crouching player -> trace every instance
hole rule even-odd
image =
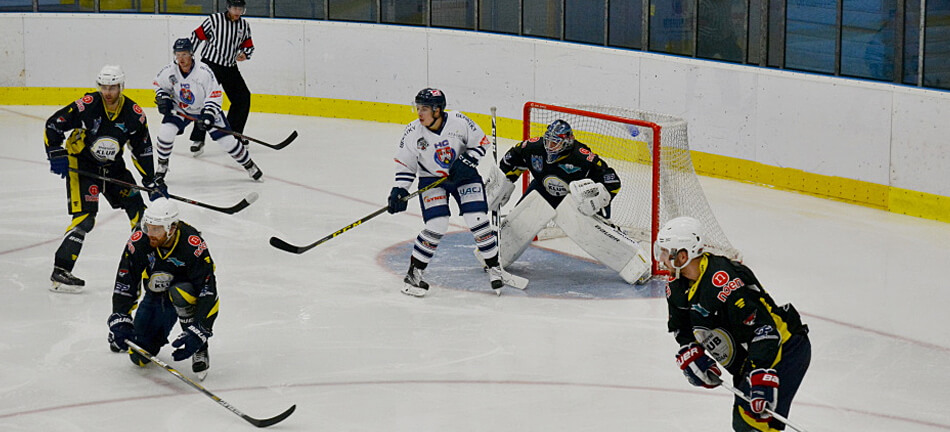
[[[792,401],[810,364],[811,350],[808,331],[795,307],[790,304],[778,306],[748,267],[725,257],[704,252],[703,242],[704,232],[702,224],[692,217],[679,217],[669,221],[661,228],[654,246],[654,256],[657,262],[674,273],[666,291],[669,314],[668,328],[680,346],[675,360],[692,385],[711,388],[721,384],[719,363],[732,374],[734,387],[744,393],[750,402],[736,396],[733,408],[733,430],[742,432],[784,430],[785,424],[771,416],[767,410],[787,418]]]
[[[511,148],[500,161],[498,169],[492,169],[486,181],[486,192],[490,210],[497,211],[510,199],[516,179],[525,171],[531,171],[532,180],[526,193],[500,225],[499,230],[499,261],[502,267],[506,267],[518,259],[541,229],[553,219],[566,235],[592,256],[618,273],[627,283],[645,282],[651,275],[651,263],[637,242],[609,223],[610,203],[620,190],[621,182],[615,171],[586,145],[575,139],[571,126],[565,120],[556,120],[550,124],[542,137],[529,139]]]
[[[126,340],[131,340],[154,356],[166,344],[176,321],[183,331],[171,345],[177,349],[171,354],[176,361],[192,358],[192,369],[203,381],[209,367],[208,340],[212,335],[212,327],[218,313],[218,299],[213,262],[204,240],[195,228],[180,220],[177,204],[165,198],[158,198],[144,213],[141,229],[134,231],[126,245],[118,269],[112,301],[112,313],[108,319],[110,348],[116,352],[129,350]],[[130,350],[131,361],[143,367],[149,360]],[[146,287],[144,296],[136,309],[142,285]],[[131,313],[137,309],[133,320]]]

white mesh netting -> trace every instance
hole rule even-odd
[[[706,229],[706,246],[710,251],[736,259],[740,257],[739,251],[732,246],[712,212],[694,169],[689,150],[686,121],[673,116],[616,107],[581,105],[562,107],[529,102],[525,106],[524,126],[527,137],[542,136],[548,124],[557,119],[563,119],[571,125],[577,140],[587,145],[619,173],[622,183],[621,191],[611,204],[611,220],[629,235],[644,243],[643,250],[651,252],[654,239],[653,198],[654,190],[659,193],[657,231],[667,220],[680,216],[692,216],[702,221]],[[655,140],[655,129],[659,131],[659,186],[655,187],[653,176],[653,147]],[[551,226],[540,233],[539,238],[564,236],[558,228]]]

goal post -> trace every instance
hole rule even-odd
[[[712,252],[736,259],[740,258],[739,251],[732,246],[712,212],[693,166],[688,143],[687,122],[683,119],[669,115],[617,107],[586,105],[560,106],[535,102],[526,102],[523,109],[523,140],[542,136],[548,125],[556,119],[566,120],[572,127],[576,140],[586,145],[616,171],[621,181],[621,190],[611,203],[611,221],[641,243],[645,253],[652,255],[652,245],[663,223],[678,216],[691,216],[701,221],[706,229],[705,247]],[[564,236],[553,224],[538,234],[540,239]],[[527,189],[529,180],[526,172],[522,188]],[[654,274],[659,273],[655,261],[653,267]]]

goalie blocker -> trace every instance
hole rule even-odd
[[[637,242],[605,220],[594,214],[603,207],[597,207],[597,198],[581,191],[587,187],[596,189],[596,186],[585,186],[586,182],[572,182],[571,189],[579,193],[571,199],[563,199],[556,211],[536,192],[532,191],[522,199],[500,225],[500,248],[499,261],[502,267],[506,267],[515,261],[527,248],[536,235],[552,220],[577,244],[586,252],[611,269],[618,272],[623,280],[631,284],[644,282],[652,276],[650,261]],[[586,209],[590,208],[592,216],[581,213],[581,208]],[[596,185],[602,187],[599,183],[590,182]]]

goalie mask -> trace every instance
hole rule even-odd
[[[151,247],[157,247],[162,245],[168,241],[174,233],[179,221],[179,211],[177,205],[172,201],[167,198],[161,197],[152,202],[145,211],[142,218],[142,229],[149,238]]]
[[[703,252],[703,227],[701,222],[692,217],[684,216],[669,220],[660,230],[654,243],[653,258],[658,262],[671,267],[676,273],[674,277],[678,278],[680,270],[695,258],[701,256]],[[675,263],[675,254],[684,249],[687,253],[687,258],[679,267]]]
[[[553,163],[573,148],[574,140],[574,135],[571,127],[566,121],[558,119],[551,123],[548,127],[542,138],[547,154],[547,163]]]

